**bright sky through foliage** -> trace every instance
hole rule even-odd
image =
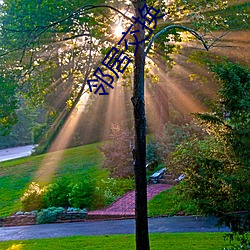
[[[114,32],[114,34],[118,37],[122,36],[123,28],[121,24],[118,24],[115,29]]]

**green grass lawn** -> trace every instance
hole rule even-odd
[[[135,249],[135,235],[110,235],[108,236],[78,236],[62,238],[31,240],[16,241],[0,242],[0,250],[52,250],[64,250],[95,249],[108,250],[112,249],[127,250]],[[228,246],[228,242],[223,240],[224,233],[169,233],[167,234],[150,234],[150,240],[151,250],[214,250],[222,250],[222,248]]]
[[[198,209],[198,208],[194,206],[195,205],[190,202],[188,202],[184,199],[176,192],[175,187],[174,187],[162,192],[151,199],[148,203],[148,215],[152,217],[155,217],[165,215],[174,215],[179,212],[183,212],[187,215],[195,215],[199,214]]]
[[[58,152],[29,157],[0,163],[0,217],[7,216],[21,209],[21,205],[20,198],[31,182],[37,180],[35,176],[41,166],[43,161],[48,155],[52,158],[57,156]],[[101,164],[102,156],[97,147],[101,144],[99,143],[95,143],[79,147],[68,149],[63,152],[62,158],[56,167],[56,170],[52,177],[51,181],[58,178],[65,177],[74,182],[80,181],[85,176],[93,176],[93,178],[99,179],[107,177],[108,172],[97,167]],[[183,211],[188,212],[188,208],[186,203],[180,204],[176,202],[176,195],[174,192],[174,188],[161,193],[152,199],[149,203],[149,216],[157,216],[169,214],[172,215],[179,211]]]
[[[47,154],[34,156],[0,163],[0,218],[9,215],[14,212],[20,210],[21,206],[20,198],[23,194],[25,190],[32,181],[38,181],[35,177],[36,173],[41,166]],[[57,168],[51,179],[52,180],[63,176],[73,181],[79,181],[87,174],[93,176],[97,174],[100,179],[102,175],[107,175],[107,171],[101,171],[98,168],[102,160],[102,156],[97,147],[101,143],[97,143],[69,149],[64,151],[61,159],[57,166],[50,166]],[[50,157],[56,156],[57,153],[50,153]]]

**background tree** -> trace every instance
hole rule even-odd
[[[108,169],[112,178],[124,178],[133,177],[133,161],[131,149],[132,145],[132,136],[129,130],[124,128],[117,124],[113,124],[111,128],[111,133],[110,137],[111,141],[100,147],[100,151],[104,154],[105,159],[103,160],[102,167]]]
[[[10,133],[12,126],[16,123],[17,119],[16,108],[17,110],[18,104],[16,93],[16,87],[10,79],[6,79],[7,77],[3,75],[0,78],[0,101],[1,99],[0,106],[0,136],[6,135]]]
[[[181,186],[181,190],[186,194],[185,196],[195,201],[198,206],[203,213],[216,216],[223,223],[230,227],[232,231],[236,231],[241,233],[249,229],[249,210],[250,198],[249,194],[250,188],[249,176],[250,158],[249,146],[250,130],[250,119],[249,115],[250,107],[250,74],[249,70],[237,64],[229,62],[218,62],[210,65],[211,70],[215,72],[222,87],[219,92],[215,113],[197,114],[196,116],[200,125],[210,134],[203,140],[196,138],[184,142],[172,156],[170,164],[170,168],[175,174],[185,173],[185,178]],[[240,211],[245,213],[239,213]]]

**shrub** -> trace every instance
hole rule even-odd
[[[43,197],[44,201],[45,207],[49,207],[53,206],[60,207],[68,207],[69,205],[68,197],[71,189],[69,180],[65,178],[62,178],[49,185],[45,188],[44,199]]]
[[[94,192],[94,187],[93,182],[86,179],[72,186],[72,190],[70,191],[68,200],[70,205],[74,207],[80,208],[91,207],[92,200],[92,196]]]
[[[113,178],[105,178],[107,179],[102,179],[97,181],[95,187],[93,195],[93,204],[95,209],[103,207],[110,204],[111,203],[116,199],[116,197],[113,193],[112,190],[113,188],[116,184],[116,180]]]
[[[38,210],[42,208],[43,206],[43,199],[44,189],[40,187],[38,183],[34,182],[32,182],[29,186],[28,190],[27,190],[21,198],[22,205],[22,209],[25,211],[29,211]]]
[[[38,212],[36,220],[36,224],[43,224],[55,222],[57,218],[58,214],[64,212],[64,208],[60,207],[50,207],[46,209],[43,209],[39,212]]]

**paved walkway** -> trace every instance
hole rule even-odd
[[[134,217],[135,215],[135,191],[130,191],[124,195],[105,209],[98,210],[89,212],[88,214],[88,218],[92,219],[97,218],[104,218],[129,217]],[[148,200],[150,200],[156,195],[165,190],[170,188],[171,186],[172,185],[164,184],[157,184],[153,185],[149,185],[147,188],[147,196]]]
[[[33,149],[37,146],[35,145],[30,145],[26,146],[23,146],[11,148],[4,149],[0,149],[0,162],[10,160],[19,158],[23,157],[30,156],[33,151]]]

